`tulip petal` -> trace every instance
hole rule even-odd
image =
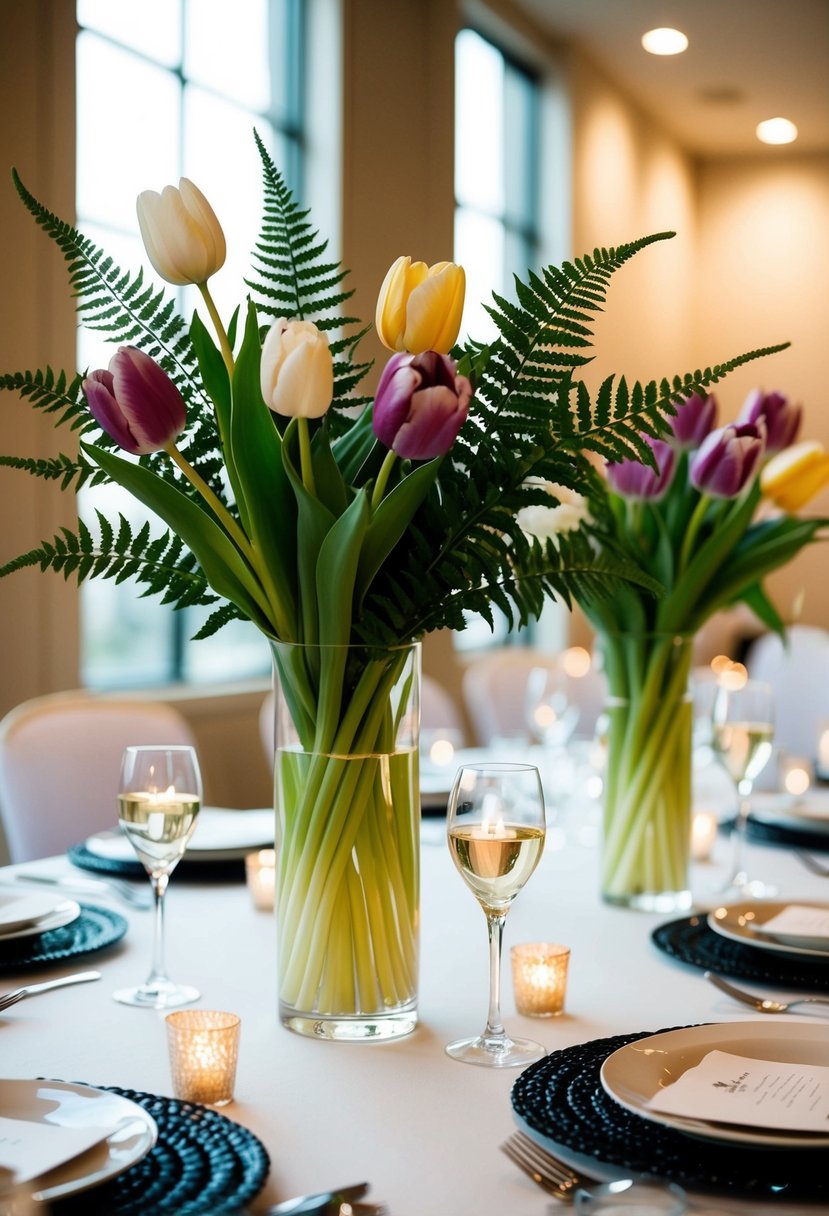
[[[134,454],[139,454],[139,448],[119,407],[112,390],[113,377],[109,371],[102,369],[91,373],[83,382],[83,390],[91,413],[102,429],[114,439],[122,449]]]
[[[382,379],[378,387],[373,415],[373,429],[378,439],[388,448],[394,448],[396,434],[407,419],[413,394],[420,384],[423,376],[409,364],[398,367],[390,377]],[[411,356],[403,355],[402,358],[411,360]]]
[[[421,460],[428,459],[444,454],[451,447],[466,416],[466,412],[459,408],[457,398],[451,390],[441,386],[418,390],[412,397],[412,408],[408,418],[399,429],[394,441],[393,449],[399,457]]]

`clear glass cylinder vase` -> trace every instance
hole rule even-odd
[[[418,767],[420,644],[383,649],[364,646],[319,646],[273,642],[275,728],[276,898],[280,1019],[290,1030],[316,1037],[350,1040],[389,1039],[411,1033],[417,1022],[420,809]]]
[[[689,874],[691,831],[692,706],[689,683],[692,660],[692,638],[686,635],[621,633],[601,636],[609,694],[606,715],[606,762],[601,871],[601,895],[606,902],[650,911],[669,912],[687,910],[691,905]]]

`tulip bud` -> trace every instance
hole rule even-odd
[[[390,358],[380,378],[373,409],[373,430],[378,439],[400,457],[418,460],[424,460],[445,454],[452,445],[467,415],[472,393],[471,383],[466,377],[458,375],[454,361],[446,355],[428,351],[417,355],[401,353]]]
[[[283,416],[317,418],[325,414],[331,403],[333,392],[333,360],[326,335],[310,322],[280,318],[273,323],[263,343],[260,368],[260,381],[263,398],[271,410]]]
[[[710,433],[691,460],[689,470],[690,480],[696,488],[710,496],[725,498],[735,498],[753,478],[763,457],[765,448],[765,429],[762,421],[757,424],[730,424]]]
[[[424,262],[412,262],[411,257],[400,257],[391,266],[380,289],[376,310],[376,329],[381,342],[390,350],[419,354],[429,351],[447,354],[455,343],[460,327],[465,291],[465,273],[461,267],[449,262],[439,262],[428,268]]]
[[[618,494],[629,500],[658,500],[665,494],[673,477],[676,461],[676,452],[670,444],[664,441],[647,437],[646,441],[652,449],[657,466],[656,470],[636,460],[627,459],[617,462],[610,462],[605,466],[609,483]]]
[[[181,178],[179,187],[165,186],[161,194],[150,190],[142,192],[137,198],[137,214],[142,237],[150,262],[161,277],[174,285],[203,284],[223,266],[226,254],[224,234],[212,208],[200,190],[186,178]]]
[[[682,448],[697,449],[715,425],[717,410],[717,402],[714,394],[704,397],[696,392],[678,406],[676,414],[670,419],[670,425],[677,444]]]
[[[768,461],[761,474],[761,488],[765,496],[786,512],[795,513],[829,483],[829,456],[818,441],[803,441],[776,454]]]
[[[748,396],[737,419],[738,423],[756,424],[762,417],[766,430],[766,455],[779,451],[793,443],[798,433],[802,416],[802,407],[791,403],[789,398],[777,392],[765,394],[757,388]]]
[[[110,361],[108,370],[96,370],[84,379],[82,386],[90,411],[101,427],[125,450],[134,454],[146,454],[161,450],[184,429],[186,418],[184,402],[177,388],[155,361],[135,347],[126,346],[119,349]]]

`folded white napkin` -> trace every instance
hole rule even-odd
[[[78,1156],[109,1136],[117,1128],[102,1126],[83,1128],[67,1127],[0,1116],[0,1166],[12,1170],[16,1182],[21,1183],[31,1180]]]

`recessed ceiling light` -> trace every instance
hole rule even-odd
[[[660,27],[648,31],[642,35],[641,42],[645,50],[652,54],[666,56],[678,54],[686,50],[688,46],[688,39],[686,35],[678,30],[666,27]]]
[[[759,123],[756,128],[756,135],[759,140],[768,144],[786,144],[795,141],[798,135],[798,129],[794,123],[784,117],[775,117]]]

